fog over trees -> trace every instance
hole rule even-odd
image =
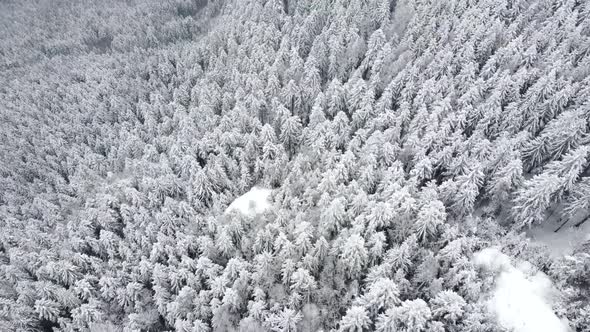
[[[0,331],[211,331],[547,332],[590,331],[590,2],[578,0],[253,0],[0,0]]]

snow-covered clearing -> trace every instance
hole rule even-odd
[[[515,267],[509,257],[501,252],[496,248],[487,248],[475,254],[474,260],[476,264],[496,274],[495,286],[488,299],[488,309],[497,317],[499,324],[510,331],[519,332],[566,332],[570,330],[566,322],[559,319],[552,309],[553,297],[557,295],[551,281],[543,272],[533,271],[532,266],[526,262],[519,262]]]
[[[554,222],[547,222],[542,225],[532,228],[527,234],[531,241],[537,243],[545,245],[549,248],[552,256],[558,257],[571,254],[576,247],[586,241],[590,241],[590,222],[586,222],[579,227],[566,226],[557,232],[554,231],[559,227],[559,224]]]
[[[264,212],[271,207],[270,198],[271,190],[262,188],[253,187],[251,190],[237,198],[229,205],[225,212],[226,213],[236,210],[242,214],[249,216],[253,216]]]

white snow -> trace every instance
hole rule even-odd
[[[231,211],[236,210],[242,214],[248,216],[252,216],[263,213],[271,207],[270,199],[271,190],[257,187],[253,187],[251,190],[237,198],[231,203],[225,211],[225,213],[229,213]]]
[[[528,231],[528,236],[532,242],[539,243],[547,246],[550,250],[551,256],[558,257],[571,254],[576,246],[586,241],[590,240],[590,222],[586,222],[579,227],[573,227],[569,226],[563,227],[558,233],[553,231],[560,226],[556,223],[545,223]]]
[[[534,272],[531,265],[526,262],[521,262],[515,267],[508,256],[502,253],[496,248],[487,248],[475,254],[474,260],[476,264],[498,274],[495,283],[495,287],[488,303],[488,308],[497,318],[500,325],[508,330],[516,332],[566,332],[570,331],[567,323],[559,319],[552,309],[552,300],[556,293],[551,281],[543,272]]]

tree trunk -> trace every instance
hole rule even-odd
[[[559,227],[554,231],[556,233],[562,229],[569,221],[569,219],[567,219],[562,223],[561,223]]]
[[[574,227],[578,227],[585,223],[586,221],[590,220],[590,216],[587,216],[587,217],[574,225]]]

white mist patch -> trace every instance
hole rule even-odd
[[[556,292],[550,279],[542,272],[533,272],[530,264],[524,262],[515,267],[508,256],[502,253],[496,248],[487,248],[475,254],[474,259],[475,263],[491,271],[498,273],[495,283],[495,287],[488,303],[488,310],[495,314],[501,326],[511,331],[518,332],[570,332],[568,325],[557,317],[552,309],[552,299]]]
[[[263,213],[271,207],[270,198],[271,190],[262,188],[253,187],[251,190],[237,198],[231,203],[225,211],[225,214],[235,210],[244,215],[253,216],[257,214]]]

